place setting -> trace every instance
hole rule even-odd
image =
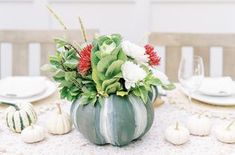
[[[9,103],[26,102],[35,102],[46,98],[53,94],[57,89],[57,87],[55,83],[54,83],[46,77],[40,76],[33,77],[25,76],[11,76],[13,77],[8,77],[0,80],[0,101],[3,102]]]
[[[204,77],[204,66],[203,59],[198,56],[193,56],[192,61],[193,62],[189,62],[187,57],[182,57],[179,66],[178,77],[180,84],[177,85],[177,90],[168,93],[168,102],[174,105],[178,108],[187,112],[191,115],[186,118],[186,122],[182,124],[183,123],[177,122],[180,120],[175,120],[176,123],[168,127],[165,132],[165,136],[166,140],[175,145],[181,145],[186,143],[190,140],[190,135],[195,136],[203,137],[210,136],[214,136],[219,142],[231,144],[235,143],[235,126],[234,124],[235,120],[234,116],[235,94],[235,88],[234,86],[235,82],[229,77]],[[220,120],[215,120],[215,118],[219,118]]]

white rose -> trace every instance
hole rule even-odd
[[[136,60],[136,61],[141,63],[148,62],[148,55],[145,54],[145,50],[144,48],[134,44],[128,41],[123,41],[121,44],[123,50],[126,55]]]
[[[147,74],[139,65],[135,64],[134,63],[130,61],[126,61],[121,67],[123,77],[125,81],[125,87],[128,89],[132,88],[130,87],[135,87],[135,84],[139,81],[143,80],[146,76]]]

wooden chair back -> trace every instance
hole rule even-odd
[[[67,38],[71,41],[82,42],[83,38],[80,30],[71,30],[67,31],[55,30],[4,30],[0,32],[0,77],[4,77],[14,75],[39,75],[41,74],[40,70],[40,66],[48,62],[48,56],[55,53],[55,47],[54,38],[59,38],[63,37]],[[92,40],[98,31],[96,30],[88,30],[87,33],[88,40]]]
[[[177,77],[179,64],[182,55],[186,53],[187,55],[187,51],[191,51],[194,55],[198,55],[202,57],[204,61],[205,68],[205,72],[206,76],[230,76],[235,80],[235,34],[201,34],[179,33],[162,33],[152,32],[149,37],[149,43],[159,48],[160,52],[163,56],[161,69],[168,75],[169,79],[174,81],[178,81]]]

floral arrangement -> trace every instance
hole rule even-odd
[[[152,90],[151,86],[161,86],[167,89],[172,89],[173,85],[171,83],[163,84],[160,79],[153,74],[153,68],[160,64],[160,59],[153,46],[148,44],[143,47],[141,47],[128,41],[124,40],[120,34],[114,34],[110,35],[105,35],[97,37],[90,43],[85,39],[85,44],[75,46],[63,39],[55,39],[57,47],[56,55],[50,57],[50,71],[53,71],[53,79],[61,84],[59,85],[61,97],[70,101],[73,101],[81,97],[82,104],[90,103],[94,105],[97,100],[102,100],[102,98],[107,97],[111,94],[115,94],[120,96],[124,96],[130,94],[140,97],[143,101],[145,103],[147,99],[147,93]]]
[[[104,98],[112,94],[115,94],[121,96],[132,94],[139,97],[146,103],[147,99],[147,95],[149,91],[152,91],[151,87],[157,86],[161,86],[166,89],[174,89],[174,84],[167,82],[163,83],[160,77],[154,76],[153,69],[159,65],[161,59],[155,50],[153,46],[148,44],[142,47],[123,39],[120,34],[103,35],[96,38],[90,42],[87,41],[86,32],[80,17],[79,19],[84,40],[84,43],[75,45],[64,39],[55,39],[57,50],[55,55],[50,57],[50,66],[45,68],[53,73],[53,79],[59,83],[61,98],[71,101],[76,101],[79,97],[81,104],[87,104],[89,103],[95,105],[97,100],[101,103]],[[48,7],[49,10],[53,15],[66,30],[67,28],[50,7]]]
[[[61,98],[66,99],[72,102],[70,109],[70,113],[74,126],[91,142],[98,145],[111,144],[115,146],[123,146],[128,144],[132,141],[137,139],[147,133],[151,127],[154,119],[154,110],[153,103],[157,97],[158,93],[158,88],[173,89],[174,85],[170,83],[167,77],[161,72],[155,69],[160,63],[160,58],[153,46],[148,44],[142,47],[124,39],[120,34],[116,34],[97,36],[92,40],[88,41],[84,27],[80,17],[79,19],[84,42],[79,44],[73,41],[73,43],[65,39],[54,39],[57,46],[56,55],[49,57],[50,65],[45,65],[44,70],[48,70],[53,73],[52,77],[59,83]],[[49,6],[48,9],[66,31],[67,28],[60,18],[55,13]]]

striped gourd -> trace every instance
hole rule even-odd
[[[105,100],[103,105],[97,104],[94,107],[91,103],[84,106],[79,104],[79,99],[72,104],[71,109],[71,116],[74,124],[77,129],[88,139],[92,142],[99,145],[107,144],[108,143],[113,145],[120,146],[126,145],[132,141],[144,135],[150,128],[153,122],[154,116],[153,102],[154,102],[157,96],[157,88],[156,90],[148,94],[148,100],[145,105],[140,98],[133,95],[130,95],[122,97],[115,95],[111,95],[107,98]]]
[[[11,130],[15,132],[20,133],[25,127],[30,126],[30,125],[35,123],[37,119],[37,116],[35,111],[32,105],[33,104],[27,103],[20,103],[16,104],[9,104],[7,105],[12,105],[6,109],[6,113],[5,117],[7,125]]]

